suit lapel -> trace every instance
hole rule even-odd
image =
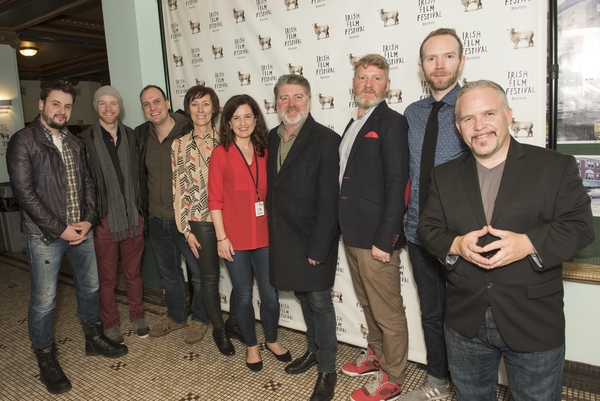
[[[346,166],[350,164],[354,156],[358,150],[361,142],[366,134],[370,131],[373,126],[378,120],[381,115],[389,109],[388,104],[383,100],[373,111],[371,115],[362,127],[357,135],[350,152]],[[350,123],[347,127],[347,130],[350,126]]]
[[[274,128],[269,137],[269,151],[267,159],[267,167],[271,177],[276,178],[277,176],[277,165],[279,145],[281,139],[277,133],[277,128]]]
[[[495,221],[505,205],[508,197],[517,181],[525,164],[521,159],[524,154],[523,148],[516,140],[511,137],[511,142],[508,153],[499,189],[494,205],[494,209],[491,222],[492,226],[494,226]]]
[[[279,171],[277,177],[281,175],[285,170],[293,161],[297,157],[308,142],[311,136],[314,129],[314,120],[310,114],[303,125],[286,157],[286,158]],[[279,141],[278,143],[277,154],[279,150]]]
[[[475,213],[480,228],[486,226],[487,222],[483,205],[479,183],[476,161],[471,152],[467,152],[463,157],[463,164],[459,166],[458,170],[470,205],[470,209]]]

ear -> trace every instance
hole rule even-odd
[[[423,75],[424,77],[425,75],[425,71],[424,73],[423,67],[421,62],[418,63],[418,64],[420,71]]]
[[[509,124],[511,124],[513,120],[513,112],[512,108],[509,108],[507,112],[507,120]]]
[[[170,102],[171,101],[167,100],[165,102],[167,106],[167,109],[170,110],[171,110],[171,107]]]
[[[38,103],[38,110],[41,112],[43,109],[44,105],[44,101],[40,99]]]

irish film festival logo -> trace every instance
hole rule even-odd
[[[422,26],[433,24],[435,23],[435,20],[442,17],[442,12],[436,9],[436,0],[418,0],[419,7],[419,11],[416,17],[416,22],[422,22]]]
[[[272,14],[272,10],[268,7],[268,1],[266,0],[256,0],[257,10],[256,14],[256,18],[260,20],[261,21],[267,20],[268,16]]]
[[[330,54],[323,54],[321,55],[316,55],[316,64],[317,66],[315,70],[315,76],[319,76],[321,79],[330,77],[330,75],[335,73],[335,67],[331,64],[330,59]]]
[[[274,84],[278,79],[278,76],[274,74],[274,69],[273,64],[263,64],[260,66],[261,72],[261,82],[266,86],[270,86]]]
[[[361,32],[365,32],[365,27],[361,21],[361,17],[360,13],[354,13],[352,14],[346,14],[345,17],[346,27],[344,31],[345,36],[347,36],[351,39],[359,37]]]
[[[249,54],[249,50],[246,48],[245,39],[243,38],[235,38],[234,41],[234,49],[233,53],[234,57],[237,57],[237,59],[244,59],[247,54]]]
[[[223,26],[223,24],[220,20],[219,11],[211,11],[213,12],[209,12],[209,29],[215,32],[219,31],[219,28]]]
[[[486,43],[482,37],[482,31],[478,30],[462,32],[462,40],[464,49],[463,53],[468,60],[478,59],[480,58],[480,54],[488,52],[488,47]]]

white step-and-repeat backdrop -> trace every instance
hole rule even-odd
[[[279,76],[289,73],[301,74],[311,83],[313,96],[311,113],[316,120],[341,134],[355,105],[352,92],[353,62],[366,53],[379,53],[389,60],[391,85],[386,101],[401,114],[407,105],[428,95],[430,89],[418,70],[418,51],[422,40],[430,31],[443,27],[455,28],[462,40],[467,61],[459,82],[481,79],[493,79],[506,89],[515,120],[510,131],[520,141],[541,146],[546,144],[546,84],[547,0],[261,0],[162,0],[172,109],[183,108],[183,96],[192,85],[203,84],[216,90],[222,105],[233,95],[247,92],[261,104],[269,127],[274,127],[280,122],[275,112],[273,88]],[[339,341],[366,347],[366,323],[354,291],[344,252],[341,247],[336,281],[332,293],[337,315],[337,332]],[[407,252],[401,254],[402,289],[410,331],[410,360],[426,362],[418,299]],[[306,329],[300,307],[292,293],[280,292],[280,325],[300,330]],[[230,283],[227,271],[222,268],[220,290],[224,310],[229,310]]]

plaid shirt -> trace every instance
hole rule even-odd
[[[81,215],[79,197],[77,189],[77,183],[75,159],[72,151],[68,144],[66,133],[69,131],[65,128],[60,131],[60,142],[56,144],[51,132],[44,124],[40,124],[42,127],[49,141],[56,145],[60,152],[65,166],[66,190],[66,224],[69,225],[81,221]]]

